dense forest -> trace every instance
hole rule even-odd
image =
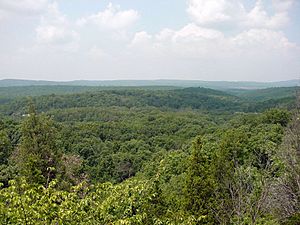
[[[199,87],[174,87],[170,86],[126,87],[48,86],[33,86],[29,87],[0,87],[0,224],[152,224],[220,224],[295,225],[300,224],[300,100],[298,87],[272,88],[253,90],[236,89],[218,90]]]

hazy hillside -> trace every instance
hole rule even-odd
[[[299,91],[299,87],[273,87],[275,88],[271,88],[252,90],[247,90],[239,89],[229,90],[228,93],[229,93],[242,98],[255,101],[260,101],[264,100],[277,99],[291,97],[296,96],[297,88]]]
[[[230,109],[232,110],[240,106],[241,102],[238,97],[216,90],[204,88],[184,88],[186,89],[162,90],[132,89],[126,89],[104,90],[70,94],[55,94],[38,96],[33,98],[34,101],[38,110],[42,111],[46,111],[53,108],[63,108],[86,107],[106,107],[110,106],[141,107],[149,106],[170,108],[175,109],[186,108],[190,108],[206,110],[215,110],[219,109],[221,110]],[[9,107],[5,110],[10,113],[23,112],[25,111],[29,100],[25,97],[19,97],[15,99],[7,100],[7,104]],[[5,108],[4,104],[1,109]]]
[[[60,109],[90,107],[126,107],[130,108],[139,107],[151,107],[171,109],[176,110],[189,108],[203,111],[224,112],[255,112],[264,110],[273,107],[284,107],[289,108],[293,106],[295,88],[274,88],[249,91],[241,90],[230,91],[231,93],[213,89],[194,87],[186,88],[162,87],[158,86],[154,87],[134,87],[130,88],[120,87],[110,87],[105,88],[101,87],[67,86],[36,86],[26,90],[26,87],[10,87],[0,88],[0,101],[2,105],[0,109],[3,113],[8,114],[20,115],[26,112],[29,96],[32,96],[38,111],[47,111],[53,109]]]
[[[242,82],[220,81],[212,81],[190,80],[102,80],[104,81],[81,80],[61,82],[48,81],[28,80],[22,80],[6,79],[4,80],[0,80],[0,87],[21,86],[47,85],[60,85],[83,86],[167,86],[190,87],[204,87],[218,89],[229,89],[233,88],[248,89],[253,89],[275,87],[285,87],[296,86],[300,84],[300,80],[292,80],[276,82]]]
[[[135,90],[133,89],[156,90],[166,90],[177,89],[180,87],[164,86],[151,86],[137,87],[133,86],[129,87],[121,86],[122,87],[116,86],[82,86],[62,85],[35,85],[31,86],[16,86],[0,87],[0,98],[9,98],[9,99],[17,97],[28,96],[35,96],[55,94],[71,94],[76,93],[91,92],[105,90],[113,90],[130,89]]]

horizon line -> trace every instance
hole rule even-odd
[[[279,82],[296,81],[300,81],[300,78],[297,78],[285,80],[275,80],[261,81],[253,80],[255,81],[247,80],[210,80],[190,79],[164,79],[166,78],[160,79],[103,79],[99,80],[89,79],[85,79],[65,80],[56,80],[40,79],[12,78],[2,78],[4,79],[0,79],[0,81],[5,81],[9,80],[14,81],[27,81],[46,82],[53,82],[57,83],[62,82],[60,83],[77,82],[83,81],[88,82],[108,82],[127,81],[144,81],[148,82],[155,81],[185,81],[204,82],[234,82],[232,83],[238,82],[257,83],[274,83]]]

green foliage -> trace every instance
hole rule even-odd
[[[16,137],[17,130],[11,122],[12,121],[1,121],[0,119],[0,182],[5,183],[3,184],[7,185],[9,180],[13,178],[15,173],[15,167],[11,166],[10,164],[10,160],[9,160],[15,146],[18,137]]]
[[[296,225],[300,224],[300,214],[298,213],[295,214],[291,216],[285,221],[281,224],[285,225]]]
[[[36,114],[34,109],[31,105],[30,112],[26,118],[23,122],[21,126],[21,139],[20,144],[16,150],[15,159],[21,174],[25,176],[30,182],[38,184],[45,184],[47,183],[56,177],[56,172],[59,168],[60,160],[62,154],[57,142],[56,130],[55,130],[53,121],[44,114],[40,115]]]
[[[261,224],[278,224],[281,218],[291,221],[298,217],[295,212],[291,218],[277,216],[276,200],[274,196],[278,191],[278,184],[282,177],[292,177],[277,153],[283,138],[285,128],[291,119],[287,110],[268,108],[276,105],[280,99],[268,99],[269,103],[242,99],[222,92],[204,88],[164,89],[114,88],[107,90],[73,93],[87,89],[65,89],[73,94],[59,95],[54,94],[36,97],[33,100],[41,114],[37,113],[32,104],[29,114],[25,113],[25,99],[20,98],[5,100],[0,107],[5,116],[0,124],[0,181],[4,184],[0,189],[0,224]],[[37,88],[32,90],[33,96],[43,92]],[[257,112],[265,109],[269,109],[262,113]]]
[[[9,138],[7,132],[3,129],[1,129],[0,132],[0,164],[7,164],[8,158],[10,155],[12,150],[12,146]]]
[[[294,97],[298,87],[272,87],[274,88],[258,89],[251,90],[243,89],[234,89],[229,91],[229,93],[231,93],[239,97],[245,98],[250,100],[253,101],[263,101],[286,98],[290,97]]]
[[[271,110],[267,110],[264,114],[264,121],[267,123],[279,124],[284,127],[286,127],[287,126],[291,116],[290,115],[288,112],[289,111],[284,110],[274,109],[269,109]]]
[[[163,90],[130,89],[124,90],[120,89],[116,90],[109,90],[94,92],[87,92],[74,94],[58,95],[49,95],[34,97],[33,100],[39,112],[40,111],[47,111],[51,109],[67,108],[96,107],[102,107],[115,106],[132,108],[133,107],[151,107],[177,109],[187,108],[191,108],[205,110],[233,110],[240,106],[238,99],[235,97],[223,92],[210,89],[200,88],[185,88],[187,89]],[[15,98],[10,101],[1,107],[3,112],[15,114],[22,114],[26,112],[27,98]]]
[[[89,187],[83,183],[72,188],[70,192],[59,190],[55,188],[56,184],[55,180],[51,181],[48,187],[40,186],[32,186],[27,183],[24,178],[17,182],[12,180],[9,187],[4,189],[0,189],[0,220],[1,224],[80,224],[196,224],[196,220],[203,220],[201,216],[197,219],[178,214],[174,217],[166,217],[161,205],[160,196],[155,181],[129,180],[121,184],[113,185],[109,183],[99,184],[94,187]]]
[[[207,222],[214,222],[211,214],[210,215],[210,210],[213,206],[215,195],[214,191],[216,187],[215,181],[213,175],[213,167],[211,167],[211,161],[214,157],[208,153],[207,155],[203,150],[203,145],[201,137],[197,137],[193,144],[193,147],[190,159],[189,160],[189,165],[187,173],[186,182],[185,192],[186,198],[186,209],[191,212],[192,215],[204,215],[209,217]]]

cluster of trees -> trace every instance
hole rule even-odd
[[[237,91],[231,91],[227,92],[203,88],[195,88],[173,89],[169,90],[167,87],[148,89],[140,89],[136,88],[128,89],[121,88],[117,89],[100,90],[96,89],[74,88],[74,90],[66,87],[60,87],[57,92],[53,86],[51,89],[44,92],[38,89],[33,93],[28,93],[34,96],[33,100],[36,106],[37,110],[45,112],[51,109],[95,107],[111,107],[111,106],[132,108],[139,107],[155,107],[173,110],[190,109],[213,112],[213,113],[236,112],[261,112],[273,107],[292,108],[294,103],[294,97],[291,93],[296,89],[287,90],[283,89],[276,90],[273,99],[270,95],[274,92],[273,89],[268,89],[267,94],[261,91],[256,96],[251,92],[246,95],[241,94]],[[1,96],[1,87],[0,89],[0,111],[4,114],[17,116],[25,113],[28,100],[26,97],[9,97]],[[51,90],[60,94],[53,94],[43,95]],[[76,93],[76,91],[84,91],[81,93]],[[89,92],[83,92],[87,89]]]
[[[300,220],[300,159],[299,155],[300,147],[300,112],[296,109],[291,113],[284,109],[269,109],[262,113],[243,113],[231,114],[225,111],[205,114],[201,111],[190,109],[174,110],[159,106],[153,107],[138,104],[133,107],[113,106],[92,107],[88,104],[80,108],[56,107],[43,113],[38,113],[32,103],[21,119],[11,116],[3,116],[0,123],[0,224],[259,224],[263,225],[274,224],[297,225]],[[192,91],[180,90],[189,98]],[[213,90],[207,94],[216,95]],[[160,95],[161,91],[155,94]]]

